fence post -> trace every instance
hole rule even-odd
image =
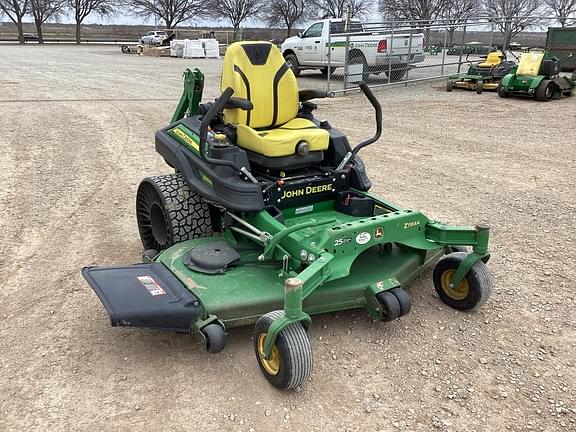
[[[346,33],[345,46],[345,63],[344,74],[343,89],[346,90],[348,86],[347,85],[348,76],[349,72],[349,46],[350,42],[349,25],[349,11],[347,11],[345,19],[345,27],[344,29]]]
[[[467,20],[465,20],[463,28],[463,32],[462,39],[459,56],[457,73],[461,73],[461,67],[463,54],[464,46],[466,38],[467,22]]]
[[[393,18],[392,21],[392,26],[390,40],[390,45],[388,59],[389,64],[388,67],[388,75],[387,73],[388,79],[388,83],[392,82],[391,81],[392,71],[391,73],[392,65],[392,59],[394,42],[395,22],[395,18]]]
[[[328,34],[327,53],[328,66],[327,71],[327,93],[331,92],[330,91],[331,75],[331,54],[332,50],[331,41],[331,21],[330,19],[328,24],[329,30]]]
[[[444,29],[444,41],[443,45],[442,54],[441,74],[443,77],[444,73],[445,61],[447,46],[447,40],[448,30],[446,26]]]
[[[491,16],[490,21],[491,25],[490,36],[490,44],[489,42],[490,49],[492,49],[494,44],[494,20]]]
[[[411,53],[413,38],[413,31],[411,31],[409,40],[408,53],[406,59],[406,68],[405,81],[408,81],[410,70]],[[407,85],[407,83],[404,84]]]

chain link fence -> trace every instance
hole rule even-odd
[[[332,21],[326,37],[325,29],[321,40],[305,37],[314,24],[301,34],[304,55],[310,56],[301,66],[304,71],[300,79],[316,80],[315,87],[324,76],[326,89],[331,94],[343,93],[358,87],[359,81],[364,81],[372,87],[379,87],[435,79],[466,71],[470,63],[478,62],[494,49],[504,49],[508,60],[517,60],[521,53],[532,47],[545,47],[547,27],[558,27],[558,19],[547,17],[522,17],[522,26],[515,26],[519,19],[511,18],[488,18],[484,17],[458,20],[440,20],[433,23],[421,21],[386,21],[380,22]],[[306,69],[320,70],[321,76],[315,71],[306,71]],[[572,19],[569,25],[576,25],[576,20]],[[310,38],[310,47],[305,46]]]

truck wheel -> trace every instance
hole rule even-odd
[[[209,207],[202,197],[195,192],[190,190],[182,174],[170,174],[146,178],[141,182],[137,192],[136,203],[137,222],[141,239],[145,250],[151,249],[161,251],[177,243],[191,239],[206,236],[212,234],[212,227]]]
[[[408,68],[404,68],[402,69],[398,69],[389,71],[385,69],[385,73],[389,80],[389,82],[396,82],[401,80],[406,76]]]
[[[466,258],[467,254],[462,252],[456,252],[446,256],[438,262],[433,273],[433,280],[435,288],[441,300],[449,306],[462,311],[472,311],[476,310],[484,304],[491,295],[492,287],[492,281],[486,264],[482,261],[477,261],[471,268],[461,283],[456,287],[450,286],[451,279],[461,262]]]
[[[298,77],[300,76],[300,69],[298,60],[295,54],[289,54],[285,56],[285,61],[287,65],[291,68],[295,76]]]
[[[290,324],[279,333],[275,343],[272,348],[271,359],[266,359],[264,355],[264,347],[267,331],[274,319],[283,316],[284,311],[274,311],[261,316],[256,323],[254,331],[254,347],[259,367],[266,378],[274,387],[286,390],[293,389],[303,384],[312,372],[313,362],[311,344],[307,333],[302,323],[298,322]]]
[[[454,84],[452,80],[448,80],[446,86],[446,91],[448,92],[452,92],[453,88],[454,88]]]
[[[326,77],[328,76],[328,67],[325,67],[320,69],[321,74]],[[334,72],[336,68],[335,67],[331,67],[330,70],[330,76]]]
[[[361,64],[363,68],[362,71],[362,81],[367,82],[368,79],[370,74],[368,70],[368,67],[367,62],[364,56],[361,52],[354,52],[350,54],[349,66],[350,65],[354,65]]]
[[[505,90],[503,86],[501,80],[498,84],[497,88],[497,92],[498,96],[502,98],[506,98],[509,96],[507,92]]]
[[[547,101],[551,100],[554,94],[554,88],[555,84],[549,80],[543,79],[536,89],[535,96],[537,101]]]

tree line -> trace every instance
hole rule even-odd
[[[42,25],[49,21],[57,21],[65,16],[72,16],[76,24],[76,42],[80,43],[82,22],[90,15],[108,16],[118,13],[125,13],[147,19],[154,19],[164,23],[166,29],[173,29],[182,24],[208,18],[226,20],[233,29],[236,38],[243,23],[250,18],[261,20],[272,26],[285,28],[288,37],[296,25],[317,18],[342,18],[348,14],[352,18],[367,18],[375,22],[375,15],[383,19],[413,22],[415,26],[426,28],[439,20],[446,25],[451,39],[456,28],[470,18],[481,15],[495,17],[494,23],[505,36],[507,46],[512,37],[534,23],[529,17],[540,14],[553,14],[564,28],[568,17],[576,14],[576,0],[0,0],[0,19],[3,14],[16,24],[20,43],[24,43],[23,18],[32,15],[36,27],[39,42],[43,44]]]

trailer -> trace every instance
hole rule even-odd
[[[562,59],[561,70],[564,71],[571,72],[576,70],[576,27],[572,27],[558,28],[550,27],[548,28],[546,45],[547,51],[552,55]],[[570,53],[572,55],[569,59]]]

